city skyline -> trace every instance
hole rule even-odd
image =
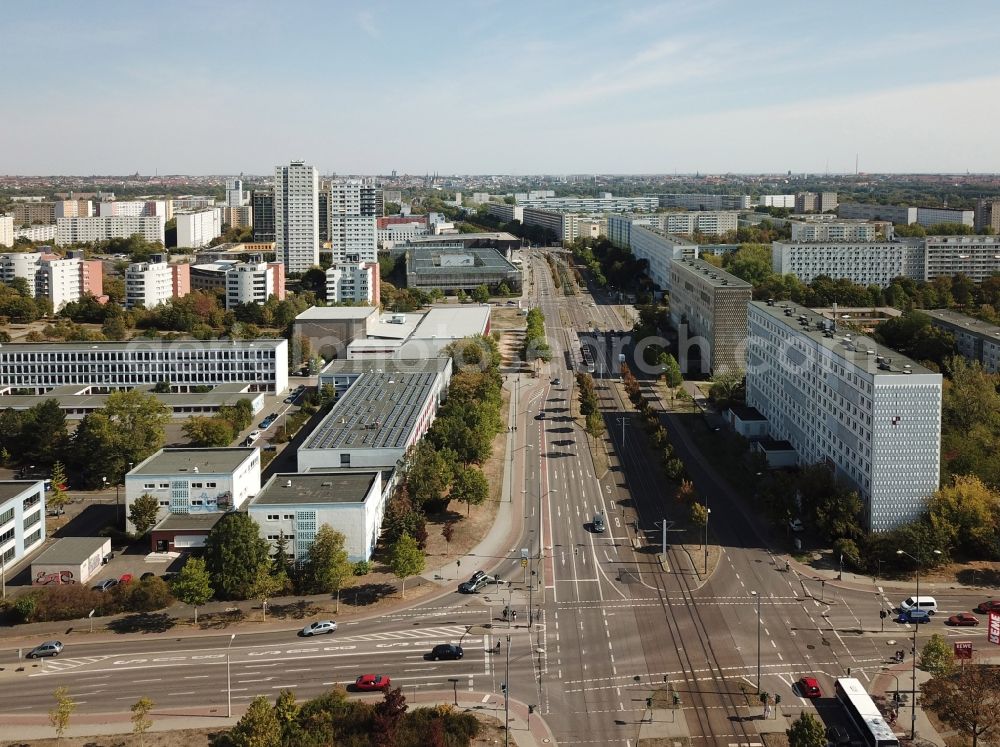
[[[7,153],[2,171],[15,174],[268,173],[277,164],[304,157],[323,173],[719,173],[844,172],[869,172],[1000,172],[1000,147],[992,145],[991,116],[1000,83],[1000,65],[994,53],[1000,9],[984,2],[963,5],[965,15],[935,16],[933,29],[924,22],[930,3],[887,3],[874,8],[854,1],[831,7],[796,7],[794,13],[762,12],[722,0],[693,4],[676,2],[631,4],[624,10],[593,2],[529,5],[522,3],[438,4],[428,10],[392,3],[282,6],[280,13],[267,3],[171,6],[170,12],[109,1],[102,12],[69,3],[12,9],[7,14],[10,58],[25,61],[23,73],[0,84],[15,113],[7,119],[7,142],[19,145]],[[96,68],[86,75],[66,75],[88,63]]]

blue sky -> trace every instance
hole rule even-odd
[[[32,174],[159,173],[268,173],[276,163],[303,157],[325,173],[601,173],[853,171],[857,152],[862,171],[1000,171],[1000,3],[871,0],[825,3],[688,0],[684,2],[497,1],[435,2],[174,2],[53,2],[10,4],[4,14],[0,173]]]

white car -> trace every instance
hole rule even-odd
[[[261,430],[255,430],[250,432],[247,439],[249,443],[253,443],[259,438],[261,434]]]
[[[800,518],[795,518],[790,520],[788,525],[790,529],[794,532],[800,532],[804,530],[804,526]]]
[[[337,624],[333,621],[327,620],[313,622],[303,628],[300,634],[306,637],[323,634],[331,634],[337,630]]]

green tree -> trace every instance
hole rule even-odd
[[[724,258],[724,267],[731,273],[756,286],[762,284],[768,280],[775,274],[773,270],[771,247],[763,244],[742,244],[736,252]]]
[[[100,486],[105,476],[110,484],[121,483],[130,463],[138,464],[161,447],[164,442],[164,428],[170,417],[169,410],[152,395],[138,390],[128,390],[109,394],[105,407],[87,414],[82,420],[73,437],[72,448],[76,465],[80,470],[86,483],[91,487]]]
[[[325,523],[317,531],[314,540],[307,553],[304,571],[304,582],[308,593],[319,594],[335,594],[337,599],[337,612],[339,612],[340,591],[353,574],[353,566],[350,562],[345,547],[345,536]]]
[[[270,545],[267,540],[260,537],[259,526],[250,515],[239,512],[226,513],[207,535],[204,555],[212,586],[221,599],[247,599],[252,597],[251,589],[261,567],[270,570]]]
[[[60,459],[68,441],[65,411],[60,408],[57,399],[48,399],[33,406],[24,413],[18,438],[18,447],[17,451],[23,464],[44,468],[50,467]]]
[[[49,719],[50,723],[56,731],[57,737],[61,740],[69,726],[70,718],[77,707],[77,703],[72,698],[67,687],[61,686],[53,692],[56,703],[53,709],[49,711]]]
[[[144,493],[135,500],[129,509],[129,520],[135,528],[136,536],[141,537],[147,534],[152,527],[156,524],[159,511],[159,502],[155,497],[148,493]]]
[[[993,557],[997,551],[997,527],[1000,520],[1000,493],[989,488],[980,478],[970,475],[952,477],[951,483],[942,487],[932,496],[928,509],[930,519],[943,531],[947,533],[947,547],[959,547],[977,557]]]
[[[47,507],[53,509],[61,509],[69,502],[70,497],[67,492],[68,482],[65,473],[64,465],[60,462],[55,462],[52,467],[51,478],[51,490],[46,500]]]
[[[683,382],[683,377],[677,360],[670,354],[665,351],[660,354],[659,362],[663,367],[663,373],[665,381],[669,387],[674,387],[680,386]]]
[[[480,505],[485,502],[489,494],[489,484],[481,470],[475,466],[459,465],[456,469],[449,496],[462,502],[466,503],[468,517],[472,505]]]
[[[287,583],[287,578],[275,575],[271,573],[270,563],[260,563],[257,568],[252,580],[249,591],[249,597],[261,602],[262,614],[262,619],[266,619],[267,602],[284,589]]]
[[[144,736],[153,724],[153,720],[148,717],[155,704],[150,698],[143,696],[131,706],[133,730],[133,735],[138,737],[140,747],[144,744]]]
[[[710,395],[720,409],[725,409],[733,405],[743,404],[745,400],[745,373],[740,370],[732,370],[719,373],[713,376],[710,391]]]
[[[704,528],[708,522],[709,514],[708,508],[700,502],[695,502],[691,504],[689,516],[690,521],[693,526],[700,529]]]
[[[973,747],[977,746],[979,737],[985,737],[989,744],[995,744],[1000,734],[1000,670],[993,666],[972,665],[940,676],[936,676],[921,685],[921,703],[925,709],[934,712],[941,721],[971,739]]]
[[[788,737],[789,747],[826,747],[827,741],[823,724],[810,713],[804,711],[792,724],[790,728],[786,729],[786,736]]]
[[[198,607],[204,605],[213,597],[214,591],[212,587],[211,578],[206,568],[206,562],[203,558],[195,557],[190,557],[174,580],[171,586],[174,596],[181,602],[190,606],[194,609],[194,623],[197,624]]]
[[[921,650],[919,667],[935,676],[943,676],[951,672],[955,666],[955,659],[953,649],[942,635],[935,633],[930,637]]]
[[[264,696],[257,696],[251,701],[246,712],[229,733],[228,737],[230,744],[234,747],[281,747],[282,741],[282,727],[273,707]]]
[[[413,538],[404,533],[390,549],[389,566],[394,575],[401,580],[401,595],[405,599],[405,578],[421,573],[425,566],[425,556]]]
[[[289,689],[284,689],[280,691],[274,706],[274,713],[283,731],[287,729],[295,722],[300,710],[293,691]]]
[[[474,301],[478,303],[488,303],[490,296],[489,289],[484,283],[472,290],[471,296]]]
[[[422,507],[441,502],[451,480],[451,469],[446,459],[433,446],[428,440],[420,440],[411,450],[408,456],[408,464],[405,473],[406,482],[410,496],[415,505]]]
[[[208,448],[228,446],[235,437],[234,428],[230,421],[219,417],[193,416],[188,418],[182,427],[182,431],[187,438],[191,446]]]
[[[276,575],[284,575],[289,578],[293,573],[293,568],[288,556],[288,548],[289,542],[288,538],[283,531],[279,531],[278,539],[276,540],[273,554],[271,555],[272,561],[272,569]]]

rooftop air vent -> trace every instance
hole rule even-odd
[[[292,482],[289,478],[285,483],[285,487],[288,488],[292,487]]]
[[[195,474],[199,473],[199,469],[196,465],[193,469],[193,471]]]
[[[321,487],[332,487],[332,482],[328,481],[325,481],[321,483]]]

